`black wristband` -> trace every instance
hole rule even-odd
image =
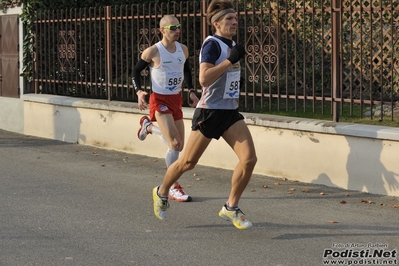
[[[189,63],[189,59],[187,58],[184,65],[184,80],[188,88],[193,88],[192,76],[191,69]]]

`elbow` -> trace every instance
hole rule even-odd
[[[200,77],[199,80],[199,84],[203,87],[207,87],[208,85],[205,79]]]

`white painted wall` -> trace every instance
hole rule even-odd
[[[244,114],[256,146],[258,161],[254,173],[277,177],[283,177],[309,183],[315,183],[355,190],[394,196],[399,196],[399,165],[396,161],[399,156],[399,129],[395,128],[361,125],[266,115]],[[136,103],[111,102],[100,100],[91,100],[49,95],[38,95],[28,94],[23,97],[24,134],[106,148],[154,157],[164,158],[166,147],[156,135],[149,135],[145,141],[138,140],[137,133],[140,118],[147,112],[138,111]],[[227,144],[222,140],[213,140],[201,159],[199,164],[233,170],[238,159]],[[190,132],[193,109],[183,107],[187,139]]]
[[[24,126],[23,105],[23,101],[21,99],[2,97],[0,97],[0,128],[5,130],[14,132],[22,134]]]

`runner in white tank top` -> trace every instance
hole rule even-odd
[[[163,36],[161,41],[145,49],[141,55],[141,58],[134,68],[132,81],[138,97],[138,107],[141,111],[147,109],[147,103],[145,97],[148,93],[141,86],[140,78],[142,69],[143,71],[148,65],[150,69],[152,91],[149,104],[150,112],[150,117],[144,116],[140,119],[140,126],[137,135],[140,140],[144,140],[148,134],[155,133],[169,146],[165,156],[166,167],[169,167],[178,157],[180,152],[184,146],[184,127],[182,109],[181,111],[183,101],[181,94],[183,80],[189,89],[193,90],[191,70],[187,59],[189,55],[187,47],[177,42],[180,36],[180,24],[176,17],[169,15],[165,15],[160,21],[160,31]],[[186,194],[178,182],[175,182],[170,188],[167,198],[182,202],[191,201],[191,197]],[[198,99],[194,93],[189,93],[194,105],[198,103]],[[157,121],[158,126],[154,125],[152,121]]]
[[[183,50],[179,42],[175,42],[176,49],[175,52],[168,52],[161,41],[155,44],[158,50],[160,59],[160,64],[156,67],[150,67],[152,91],[159,94],[166,95],[178,94],[181,90],[184,78],[183,68],[186,58]]]

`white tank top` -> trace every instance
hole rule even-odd
[[[155,44],[159,52],[160,58],[160,65],[156,68],[150,67],[151,78],[152,86],[152,91],[159,94],[168,95],[172,95],[180,93],[182,85],[184,78],[184,65],[186,58],[183,50],[179,42],[175,42],[176,47],[176,51],[173,53],[169,53],[161,42],[158,42]]]

